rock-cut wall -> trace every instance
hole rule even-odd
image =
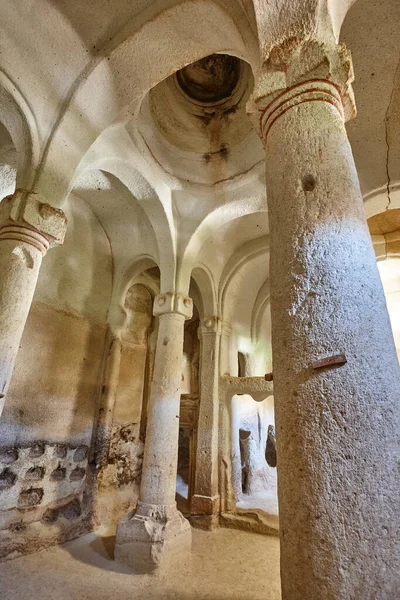
[[[7,559],[73,538],[91,528],[94,516],[95,488],[94,483],[95,469],[92,464],[94,427],[106,332],[106,318],[111,291],[111,253],[109,243],[98,221],[82,202],[72,198],[66,210],[69,221],[67,237],[64,246],[49,251],[44,260],[34,299],[24,332],[5,406],[0,421],[0,559]]]

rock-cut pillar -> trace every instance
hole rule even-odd
[[[17,191],[13,196],[3,199],[0,205],[0,416],[2,411],[25,324],[30,308],[36,285],[42,260],[48,249],[54,245],[62,244],[66,228],[66,218],[62,211],[38,200],[36,196]]]
[[[221,333],[221,322],[218,317],[212,316],[203,318],[199,329],[201,350],[200,371],[200,398],[198,422],[194,493],[191,500],[191,523],[200,528],[209,529],[218,524],[218,515],[220,506],[218,488],[218,449],[219,395],[218,391],[219,375],[219,357]]]
[[[344,47],[325,48],[311,43],[288,51],[289,43],[267,63],[254,95],[255,104],[250,108],[265,146],[267,194],[270,236],[271,310],[281,552],[282,600],[347,600],[351,598],[388,600],[399,596],[396,541],[398,537],[398,451],[400,373],[383,290],[368,229],[356,170],[344,123],[354,112],[351,94],[351,58]]]
[[[95,459],[97,468],[106,466],[109,458],[110,446],[112,438],[112,430],[114,411],[116,401],[120,371],[122,344],[119,334],[117,333],[109,326],[107,334],[102,379],[102,387],[97,425]]]
[[[135,513],[128,515],[118,523],[115,551],[116,560],[127,565],[135,572],[151,572],[164,563],[168,562],[180,552],[187,553],[191,545],[191,529],[189,523],[177,509],[175,498],[178,451],[181,379],[183,352],[184,326],[185,320],[191,317],[193,309],[192,300],[179,294],[167,293],[156,296],[154,304],[154,314],[159,320],[156,354],[148,411],[145,446],[140,493]]]

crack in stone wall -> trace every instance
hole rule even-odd
[[[389,164],[390,152],[389,129],[390,114],[394,99],[394,95],[399,72],[400,72],[400,58],[395,71],[390,97],[385,115],[385,132],[386,154],[386,173],[387,181],[386,185],[387,191],[387,204],[386,209],[389,209],[391,205],[391,178]]]

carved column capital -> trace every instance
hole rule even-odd
[[[193,313],[193,303],[192,299],[179,293],[169,292],[165,293],[161,293],[155,297],[154,301],[153,312],[153,316],[160,316],[164,314],[176,313],[182,315],[187,320],[191,318]]]
[[[17,190],[14,194],[3,199],[0,205],[0,239],[15,239],[29,244],[40,250],[44,255],[49,247],[63,244],[68,220],[62,211],[41,200],[36,194],[27,192],[23,190]]]
[[[201,319],[200,325],[199,332],[201,336],[211,334],[221,334],[222,326],[221,319],[217,316],[208,316]]]
[[[247,111],[259,136],[265,142],[269,131],[276,120],[291,108],[306,102],[320,101],[329,103],[336,108],[342,119],[346,121],[354,117],[356,113],[355,101],[351,84],[354,79],[351,54],[344,44],[331,46],[310,40],[300,43],[295,39],[289,39],[273,49],[263,66],[251,98],[247,105]]]

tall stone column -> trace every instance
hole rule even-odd
[[[106,340],[101,390],[96,437],[95,459],[97,467],[105,467],[108,461],[112,435],[112,430],[114,411],[117,394],[121,360],[122,346],[120,336],[109,326]]]
[[[398,528],[398,466],[396,454],[399,425],[400,373],[383,291],[367,226],[357,174],[344,123],[354,113],[350,85],[352,79],[350,55],[343,47],[327,48],[315,43],[296,47],[288,43],[267,62],[254,96],[255,105],[249,107],[265,146],[267,193],[270,234],[271,309],[281,551],[282,600],[347,600],[351,598],[387,600],[397,597],[396,573]]]
[[[2,411],[25,324],[30,308],[36,285],[43,256],[51,246],[63,243],[66,227],[66,218],[62,211],[38,200],[35,195],[17,191],[14,195],[3,199],[0,205],[0,416]]]
[[[178,450],[181,376],[183,353],[184,322],[191,317],[193,309],[192,300],[179,294],[167,293],[156,296],[154,304],[154,315],[159,317],[158,335],[155,361],[148,412],[141,487],[136,512],[122,519],[118,525],[116,538],[115,557],[117,561],[126,564],[136,572],[150,572],[174,557],[180,552],[188,552],[191,544],[191,530],[188,522],[177,509],[175,499]]]
[[[219,404],[218,384],[219,380],[219,356],[221,333],[221,323],[218,317],[213,316],[202,319],[199,332],[201,348],[200,371],[200,398],[199,411],[194,494],[191,500],[191,522],[199,528],[209,529],[218,524],[219,501],[218,484],[218,450],[219,442],[218,438]]]

